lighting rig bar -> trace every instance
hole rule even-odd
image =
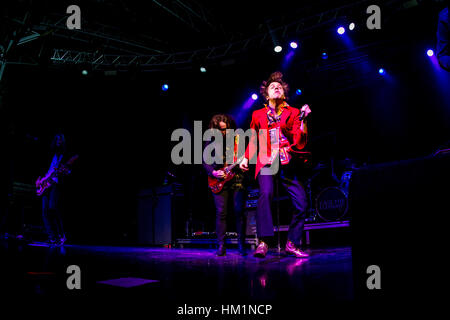
[[[140,67],[149,69],[157,67],[175,65],[186,65],[191,64],[196,61],[202,61],[202,63],[210,63],[222,59],[231,57],[253,48],[254,49],[260,48],[266,45],[272,45],[271,31],[284,35],[306,33],[325,25],[335,22],[340,13],[353,7],[357,6],[361,6],[371,1],[364,0],[359,2],[336,8],[307,17],[301,19],[292,23],[281,26],[246,39],[218,46],[185,52],[165,53],[157,53],[149,55],[100,54],[92,52],[85,52],[67,49],[53,49],[53,53],[51,61],[56,64],[75,64],[84,63],[91,64],[94,69],[99,69],[115,67],[118,68],[133,65],[139,65]]]

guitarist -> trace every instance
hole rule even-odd
[[[260,91],[267,101],[264,107],[253,112],[250,127],[256,131],[266,130],[266,137],[258,139],[259,133],[252,136],[246,152],[246,157],[240,164],[241,170],[248,171],[248,161],[253,158],[257,145],[267,145],[267,154],[265,158],[258,155],[256,163],[255,176],[259,184],[259,195],[256,214],[257,232],[260,242],[254,254],[255,257],[265,258],[268,250],[268,245],[273,237],[274,233],[271,205],[272,205],[275,177],[278,176],[281,183],[286,189],[295,210],[288,231],[288,239],[285,250],[287,254],[291,254],[298,258],[303,258],[309,256],[299,248],[305,220],[305,212],[307,205],[306,194],[298,176],[298,170],[291,160],[296,150],[301,150],[305,146],[307,133],[306,126],[303,120],[311,111],[308,105],[304,105],[300,110],[289,106],[285,100],[288,92],[288,84],[284,82],[282,72],[273,72],[268,80],[263,82]],[[274,164],[280,164],[278,172],[271,171]]]
[[[246,190],[244,186],[244,175],[237,165],[234,169],[235,175],[231,180],[227,181],[220,192],[216,193],[212,192],[216,209],[216,231],[218,243],[218,249],[216,253],[217,256],[224,256],[226,253],[225,244],[226,218],[229,211],[230,207],[234,210],[236,221],[236,230],[238,234],[238,251],[242,256],[246,256],[245,247],[245,238],[246,222],[244,208],[246,197]],[[223,153],[223,164],[217,164],[209,165],[203,162],[203,165],[209,176],[220,180],[225,178],[226,174],[223,169],[226,164],[225,160],[227,152],[233,152],[235,160],[236,158],[238,140],[237,142],[235,138],[234,150],[227,150],[225,141],[227,129],[236,129],[235,121],[230,115],[218,114],[212,117],[209,126],[210,129],[217,129],[221,131],[224,143],[222,143]],[[216,140],[210,143],[217,143]]]
[[[63,167],[66,154],[66,141],[63,134],[60,133],[55,135],[52,143],[51,148],[55,153],[48,171],[44,177],[39,177],[36,182],[36,186],[39,187],[42,183],[48,179],[51,179],[51,186],[46,190],[42,196],[42,215],[45,227],[48,237],[48,241],[50,245],[57,245],[55,246],[63,245],[66,240],[61,214],[61,209],[62,177],[55,173]]]

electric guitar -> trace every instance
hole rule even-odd
[[[48,189],[56,182],[52,179],[58,177],[71,174],[70,173],[70,169],[66,166],[70,166],[80,157],[77,155],[75,155],[66,162],[68,163],[58,166],[60,167],[56,168],[48,178],[44,180],[38,179],[39,183],[37,181],[36,186],[36,193],[38,196],[42,196],[45,192]]]
[[[212,176],[208,176],[208,185],[212,192],[215,193],[219,193],[223,188],[226,182],[230,181],[235,175],[236,173],[232,171],[234,167],[238,165],[244,159],[245,155],[244,155],[238,159],[234,164],[229,165],[225,165],[221,170],[225,172],[225,176],[222,178],[216,178]]]

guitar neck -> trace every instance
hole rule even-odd
[[[239,158],[235,163],[230,165],[225,168],[225,171],[229,172],[243,160],[244,156],[243,156]]]

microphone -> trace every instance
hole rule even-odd
[[[305,117],[305,112],[306,111],[302,110],[299,116],[299,121],[303,121]]]
[[[299,118],[300,121],[303,121],[305,117],[305,111],[301,111]]]

